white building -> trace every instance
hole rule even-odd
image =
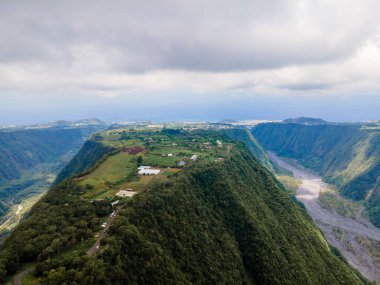
[[[138,170],[149,169],[152,167],[150,166],[140,166],[139,165]]]
[[[156,175],[160,173],[160,170],[158,169],[145,168],[138,171],[139,176],[140,175]]]
[[[195,155],[192,155],[190,159],[194,161],[197,160],[198,156],[194,154]]]

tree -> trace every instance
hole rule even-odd
[[[137,166],[141,166],[143,163],[143,157],[142,156],[138,156],[136,160],[136,162]]]

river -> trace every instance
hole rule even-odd
[[[281,167],[293,173],[293,176],[303,182],[296,192],[296,198],[304,204],[307,211],[319,228],[320,228],[329,244],[339,249],[353,267],[360,271],[367,278],[374,281],[380,285],[380,264],[379,260],[368,247],[364,247],[359,241],[359,239],[364,240],[369,242],[374,241],[380,241],[380,229],[374,226],[364,219],[357,220],[339,215],[322,208],[318,202],[319,196],[322,190],[328,186],[319,176],[307,170],[289,163],[285,161],[270,151],[269,154],[270,158]]]

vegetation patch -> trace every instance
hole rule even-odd
[[[359,237],[359,235],[356,239],[367,251],[374,259],[377,263],[380,263],[380,241],[378,241],[366,238],[367,237]]]
[[[320,193],[319,198],[319,204],[324,208],[331,212],[334,212],[342,216],[343,216],[355,219],[360,219],[363,212],[363,206],[353,201],[343,198],[332,189],[326,189]]]
[[[292,176],[288,175],[276,175],[276,177],[287,190],[294,195],[296,194],[297,189],[301,186],[302,182],[298,179]]]

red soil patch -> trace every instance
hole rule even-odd
[[[140,147],[136,147],[130,148],[126,147],[121,150],[124,152],[126,152],[131,155],[135,155],[143,151],[145,149]]]

